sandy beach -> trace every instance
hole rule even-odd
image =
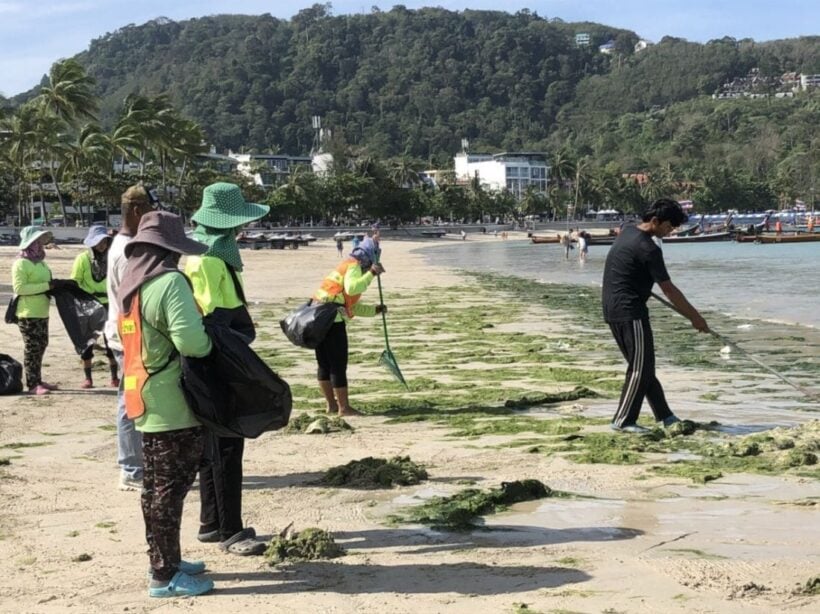
[[[332,612],[424,613],[569,612],[818,612],[820,599],[798,589],[820,571],[820,481],[807,475],[727,474],[703,484],[650,472],[647,464],[578,463],[561,454],[527,453],[525,444],[534,434],[490,432],[454,437],[452,426],[431,420],[394,420],[391,413],[350,418],[354,432],[319,435],[269,433],[245,444],[244,520],[267,540],[292,522],[296,530],[316,526],[332,532],[347,554],[338,559],[269,566],[263,557],[239,558],[196,540],[200,497],[194,489],[187,497],[182,529],[183,557],[205,560],[218,589],[205,597],[183,600],[149,600],[146,589],[147,560],[138,493],[118,491],[114,423],[117,393],[106,387],[105,367],[96,367],[98,388],[81,391],[82,369],[53,307],[43,378],[62,387],[49,397],[0,397],[0,470],[0,611],[5,612]],[[358,319],[351,325],[351,398],[367,411],[386,403],[413,402],[470,394],[482,368],[489,374],[507,359],[499,336],[514,340],[523,333],[542,339],[544,347],[559,348],[568,326],[566,315],[552,312],[535,303],[506,308],[510,298],[457,271],[427,265],[418,248],[434,250],[437,242],[385,241],[383,281],[393,348],[412,391],[373,392],[372,384],[391,391],[387,373],[376,362],[383,345],[380,319]],[[335,243],[325,240],[297,250],[243,251],[247,295],[260,332],[256,347],[294,388],[294,413],[321,410],[312,352],[292,347],[279,330],[278,319],[308,297],[337,260]],[[388,516],[431,496],[452,494],[466,486],[487,488],[527,477],[576,496],[523,503],[486,518],[487,530],[453,533],[388,522]],[[333,488],[312,484],[330,467],[368,456],[386,457],[404,455],[427,467],[431,479],[419,485],[380,490]],[[607,418],[615,408],[614,382],[602,396],[530,408],[525,418],[546,421],[563,416]],[[660,376],[674,405],[694,420],[714,419],[690,375],[661,365]],[[434,322],[444,311],[452,321],[461,309],[482,320],[471,345],[456,345],[451,330],[435,330],[423,340],[414,332],[414,321]],[[522,377],[493,385],[509,391],[558,392],[573,389],[573,382]],[[622,372],[613,344],[605,364],[580,351],[570,357],[574,368]],[[66,246],[47,253],[55,277],[66,277],[78,248]],[[0,350],[22,360],[22,341],[16,326],[0,325]],[[14,248],[0,248],[0,294],[7,295]],[[783,420],[806,423],[818,415],[807,412]],[[375,283],[361,300],[378,302]],[[609,333],[601,322],[596,334],[606,340]],[[459,369],[470,369],[470,378],[459,377]],[[663,464],[671,459],[658,455],[652,462]],[[750,412],[749,422],[766,418]]]

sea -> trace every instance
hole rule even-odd
[[[717,312],[731,318],[760,320],[820,329],[820,242],[799,244],[751,244],[727,241],[702,244],[663,244],[664,258],[672,280],[698,310]],[[590,246],[587,262],[580,262],[577,249],[571,249],[569,259],[565,258],[564,249],[558,244],[534,244],[528,241],[499,239],[493,240],[455,242],[424,251],[431,263],[458,269],[513,275],[548,283],[576,284],[601,287],[604,263],[610,246]]]

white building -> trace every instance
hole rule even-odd
[[[454,159],[455,180],[466,182],[477,178],[482,186],[494,191],[508,190],[518,199],[522,198],[530,187],[537,192],[546,193],[549,174],[549,167],[546,154],[537,152],[508,152],[497,154],[474,154],[463,152],[456,155]]]
[[[575,34],[575,42],[576,46],[581,47],[590,45],[591,39],[589,33],[585,32],[580,32]]]
[[[614,40],[610,40],[603,44],[598,47],[600,53],[610,55],[614,53],[615,49],[615,44]]]
[[[311,158],[292,156],[281,154],[238,154],[229,151],[228,156],[238,162],[237,169],[240,173],[252,178],[257,185],[268,187],[279,185],[287,181],[289,176],[295,167],[301,165],[311,168]]]
[[[638,53],[648,48],[652,43],[645,39],[640,39],[634,46],[634,53]]]

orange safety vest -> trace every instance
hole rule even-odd
[[[350,258],[345,260],[325,278],[313,298],[318,301],[323,302],[333,301],[338,296],[342,294],[344,298],[344,306],[347,316],[352,319],[354,317],[353,312],[353,307],[361,299],[361,294],[355,295],[348,295],[344,290],[344,279],[347,271],[350,266],[358,266],[359,264],[355,258]]]
[[[139,291],[134,296],[129,312],[118,316],[118,328],[123,350],[123,390],[127,417],[132,420],[141,416],[145,413],[145,408],[142,391],[150,375],[142,360],[142,323]]]

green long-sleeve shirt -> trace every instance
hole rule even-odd
[[[166,364],[174,348],[180,355],[192,357],[203,357],[211,352],[211,341],[206,333],[190,287],[182,275],[175,273],[166,273],[147,282],[140,288],[140,304],[142,315],[142,359],[147,370],[151,373]],[[165,369],[149,377],[142,391],[145,413],[134,421],[137,429],[143,432],[164,432],[199,426],[199,422],[186,403],[180,386],[181,368],[179,359],[174,359]]]
[[[100,282],[95,281],[92,274],[91,261],[92,256],[89,250],[84,250],[75,259],[72,268],[70,278],[76,281],[81,289],[94,296],[103,304],[108,304],[106,281],[105,277]]]
[[[50,298],[45,294],[49,289],[49,283],[52,277],[49,267],[42,261],[35,263],[25,258],[17,258],[12,265],[12,292],[19,297],[16,314],[18,318],[44,319],[49,317],[49,304]]]

